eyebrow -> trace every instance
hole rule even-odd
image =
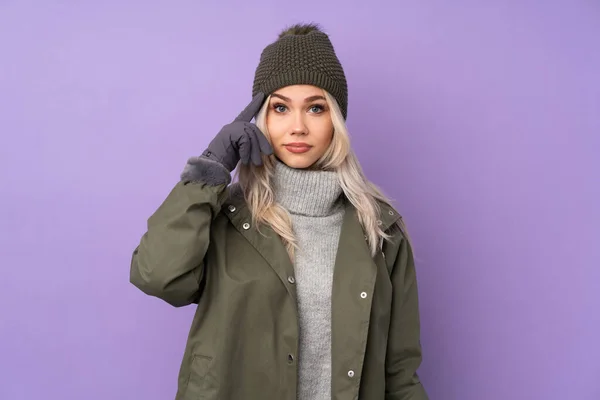
[[[308,97],[303,100],[307,103],[315,100],[326,100],[324,96],[320,95],[316,95]],[[291,99],[287,97],[277,93],[274,93],[270,96],[280,98],[285,101],[290,102],[291,102]]]

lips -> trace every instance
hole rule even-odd
[[[285,148],[289,151],[293,153],[303,153],[308,151],[313,147],[305,143],[289,143],[284,145]]]

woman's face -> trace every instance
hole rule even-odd
[[[288,166],[294,168],[309,168],[327,151],[333,136],[333,125],[330,112],[322,89],[311,85],[292,85],[277,90],[271,96],[266,119],[267,127],[275,155]]]

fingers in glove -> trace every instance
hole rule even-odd
[[[243,135],[239,140],[238,145],[240,160],[245,166],[249,163],[251,155],[251,149],[252,145],[248,136],[249,135]]]
[[[273,154],[273,150],[271,145],[266,137],[260,129],[256,125],[252,125],[251,127],[254,132],[255,132],[260,152],[267,156]]]
[[[258,141],[257,135],[255,131],[249,127],[246,127],[245,130],[250,140],[251,146],[250,153],[251,151],[251,160],[254,165],[258,166],[262,165],[262,161],[261,152]]]
[[[265,97],[263,93],[259,92],[258,94],[254,96],[252,100],[240,114],[235,118],[234,122],[240,121],[249,122],[254,118],[260,109],[264,101]]]

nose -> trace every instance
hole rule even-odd
[[[304,116],[302,112],[297,112],[299,113],[295,113],[293,119],[291,129],[291,133],[297,135],[305,135],[308,133],[306,123],[305,124]]]

